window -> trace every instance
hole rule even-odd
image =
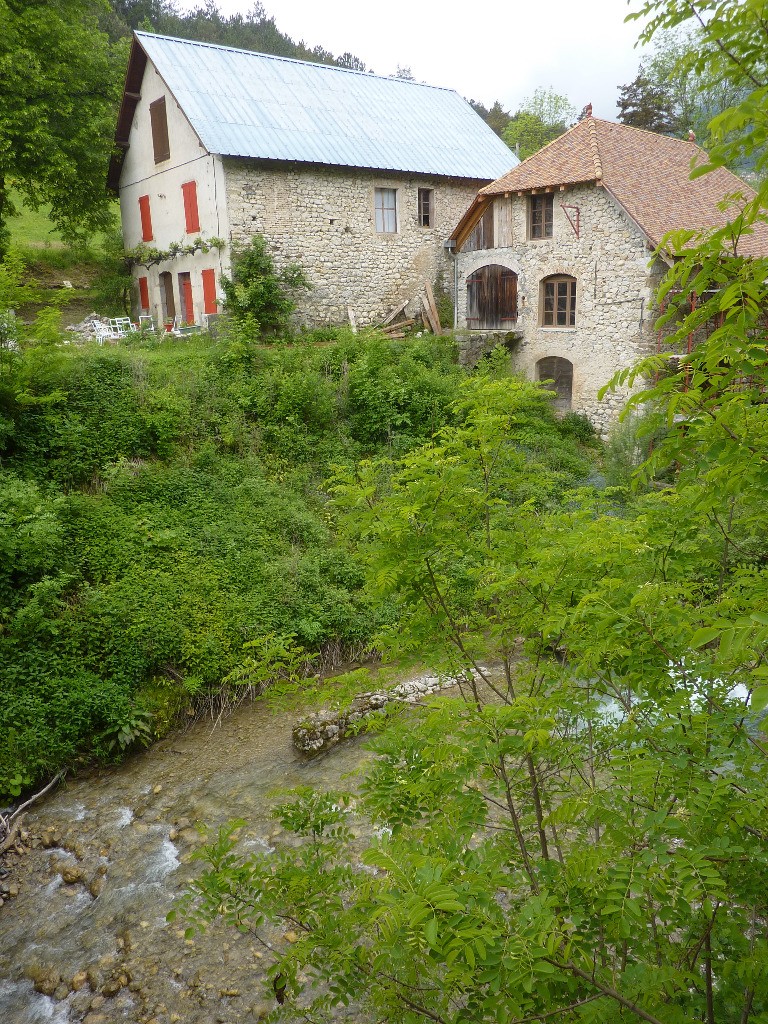
[[[185,227],[186,233],[196,233],[200,231],[200,227],[197,196],[196,181],[191,181],[181,185],[183,198],[185,218]]]
[[[553,197],[550,193],[542,195],[530,195],[529,200],[529,239],[551,238],[553,234]]]
[[[426,227],[430,227],[434,226],[433,221],[434,189],[418,188],[418,222],[420,226]]]
[[[397,222],[396,189],[390,188],[375,188],[375,223],[377,232],[388,233],[397,233]]]
[[[153,233],[150,204],[150,195],[140,196],[138,200],[142,233],[142,241],[147,242],[153,240]]]
[[[149,104],[150,118],[155,164],[170,158],[170,151],[165,96]]]
[[[572,401],[573,371],[573,365],[569,360],[559,357],[546,357],[536,362],[536,380],[545,381],[546,389],[553,392],[555,396],[553,404],[557,411],[564,412],[570,410]]]
[[[202,280],[204,311],[205,314],[214,314],[218,312],[216,292],[215,270],[211,269],[204,269],[202,272]]]
[[[147,277],[139,277],[138,282],[139,286],[140,306],[141,310],[149,310],[150,306],[149,300],[148,281]]]
[[[541,325],[545,327],[574,327],[576,318],[576,279],[568,276],[557,276],[544,279],[543,284],[543,297],[541,313]]]
[[[509,269],[499,265],[487,265],[472,273],[467,279],[467,325],[469,329],[500,330],[511,330],[517,320],[517,275]]]

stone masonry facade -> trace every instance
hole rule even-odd
[[[420,297],[425,281],[442,283],[445,290],[453,294],[453,257],[444,250],[444,242],[477,193],[480,182],[384,172],[298,165],[272,165],[243,160],[225,159],[226,196],[232,245],[245,245],[253,234],[262,233],[266,238],[278,269],[294,262],[302,267],[313,289],[298,295],[297,323],[315,325],[348,323],[348,306],[360,326],[379,322],[391,309],[408,299],[408,315],[420,312]],[[396,189],[397,229],[394,233],[376,231],[375,189]],[[432,189],[433,206],[430,227],[419,225],[418,189]]]
[[[616,390],[599,402],[598,391],[617,372],[655,348],[653,296],[664,268],[650,263],[653,257],[644,237],[604,188],[586,184],[554,192],[552,237],[537,239],[528,238],[528,195],[497,196],[495,204],[509,204],[503,212],[504,234],[498,247],[459,253],[458,324],[463,334],[462,348],[468,361],[476,359],[482,348],[503,339],[513,354],[513,368],[536,380],[538,361],[550,356],[568,360],[573,366],[571,409],[586,414],[600,432],[607,433],[628,397],[628,390]],[[466,330],[467,276],[489,264],[501,265],[517,274],[518,320],[512,331],[496,335]],[[561,274],[576,279],[576,306],[574,327],[542,326],[544,278]],[[574,225],[578,214],[578,238]]]

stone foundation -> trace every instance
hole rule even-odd
[[[350,707],[343,710],[325,710],[312,714],[293,728],[293,745],[301,753],[312,756],[325,751],[338,743],[353,731],[353,726],[380,711],[390,703],[413,703],[444,688],[456,685],[456,680],[448,680],[435,676],[426,676],[401,684],[391,689],[365,693],[354,699]]]

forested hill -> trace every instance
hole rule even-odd
[[[257,3],[245,14],[223,15],[212,0],[186,13],[180,13],[171,0],[111,0],[111,10],[101,17],[100,26],[114,42],[130,35],[133,29],[149,30],[168,35],[282,56],[340,66],[362,71],[368,70],[362,60],[350,53],[337,56],[320,45],[310,48],[302,41],[296,42],[277,28],[274,18],[268,15],[261,3]]]

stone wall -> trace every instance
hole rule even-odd
[[[651,253],[640,231],[625,215],[605,189],[586,184],[553,193],[553,237],[534,240],[527,239],[527,196],[498,197],[495,203],[508,205],[504,219],[509,224],[505,247],[459,253],[458,314],[464,337],[463,350],[468,362],[504,336],[466,330],[466,278],[482,266],[497,263],[518,274],[518,321],[514,332],[520,339],[509,343],[515,369],[535,379],[538,360],[555,355],[573,363],[572,410],[587,414],[601,433],[606,433],[629,395],[626,390],[611,393],[600,403],[596,394],[615,373],[655,348],[653,295],[662,270],[650,267]],[[577,278],[576,323],[574,327],[541,327],[541,279],[560,274]],[[561,204],[578,208],[578,237]],[[486,336],[474,343],[472,336],[476,334]],[[575,222],[575,209],[567,210]]]
[[[351,734],[360,731],[360,723],[379,713],[390,703],[414,703],[443,689],[456,685],[456,680],[427,675],[400,684],[388,690],[374,691],[362,694],[355,698],[349,707],[344,709],[328,709],[313,713],[295,725],[292,731],[292,738],[295,749],[305,755],[313,756],[329,749]]]
[[[433,284],[441,277],[446,291],[453,292],[453,258],[442,247],[483,183],[372,171],[282,164],[274,165],[231,159],[225,161],[227,199],[232,243],[244,244],[255,232],[266,236],[278,267],[294,262],[302,266],[312,285],[312,291],[299,297],[298,321],[309,324],[346,323],[350,306],[359,325],[374,324],[399,303],[409,299],[409,313],[420,312],[419,297],[426,279]],[[398,230],[394,233],[376,232],[373,191],[378,187],[396,189]],[[432,225],[424,228],[418,224],[418,188],[434,189],[434,213]]]

